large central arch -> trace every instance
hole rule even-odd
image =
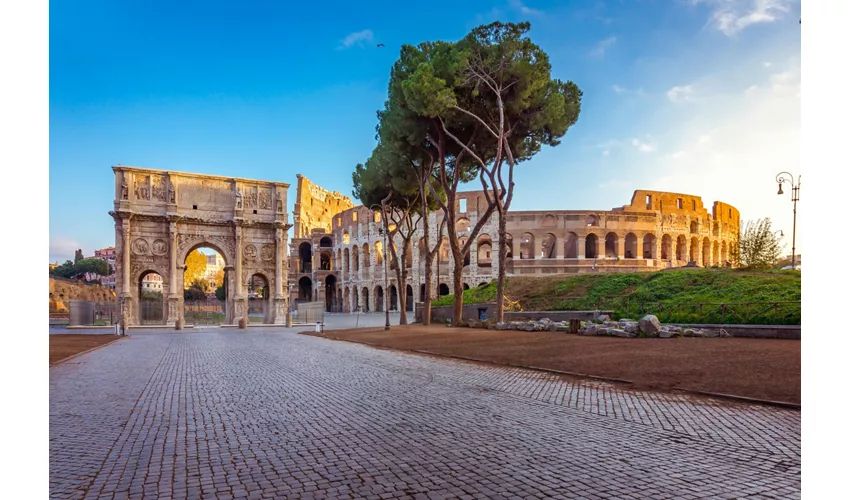
[[[208,247],[217,251],[225,261],[226,305],[226,324],[237,324],[248,321],[247,283],[252,276],[260,275],[267,284],[268,292],[264,323],[284,324],[288,301],[282,286],[287,279],[285,243],[289,226],[285,212],[288,184],[119,166],[115,166],[115,193],[114,210],[109,213],[115,221],[116,237],[116,286],[125,324],[131,327],[140,324],[139,291],[135,285],[146,274],[154,272],[162,276],[164,303],[163,324],[182,323],[185,261],[188,254],[197,248]]]

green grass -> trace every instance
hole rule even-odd
[[[656,314],[662,322],[678,322],[786,324],[799,324],[801,315],[799,304],[778,304],[767,310],[769,304],[748,306],[730,304],[751,302],[771,303],[782,302],[799,302],[801,298],[801,276],[799,271],[751,271],[724,269],[678,269],[649,273],[585,274],[566,277],[515,277],[508,279],[506,294],[509,299],[519,301],[525,311],[537,311],[613,309],[618,317],[635,316],[651,313]],[[464,291],[464,303],[470,304],[496,301],[496,282]],[[434,301],[433,306],[453,304],[454,296],[448,295]],[[719,306],[703,305],[701,310],[697,304],[728,304],[725,310]]]

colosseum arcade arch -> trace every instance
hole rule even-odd
[[[112,167],[115,177],[114,211],[109,211],[115,222],[116,248],[116,287],[126,326],[140,325],[139,295],[136,285],[143,275],[152,271],[162,276],[165,304],[163,324],[174,324],[183,320],[183,276],[186,256],[197,247],[211,247],[224,257],[227,287],[226,324],[236,325],[243,319],[248,322],[248,302],[247,285],[250,277],[258,273],[268,281],[270,311],[264,318],[267,323],[284,324],[287,310],[287,298],[282,288],[288,276],[284,261],[287,235],[286,193],[289,185],[285,183],[252,180],[120,166]]]

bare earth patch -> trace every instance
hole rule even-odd
[[[666,390],[681,389],[800,404],[801,378],[800,341],[778,339],[714,338],[635,339],[592,337],[552,332],[530,332],[498,331],[416,324],[394,327],[387,333],[382,327],[302,333],[334,339],[354,341],[382,347],[422,351],[442,355],[455,356],[515,366],[534,367],[629,381],[633,389]]]
[[[123,337],[114,335],[96,334],[50,334],[49,351],[50,365],[56,363],[74,355],[118,340]]]

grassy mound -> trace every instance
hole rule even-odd
[[[584,274],[566,277],[512,277],[507,280],[506,295],[511,300],[518,301],[525,311],[537,311],[613,309],[618,317],[634,317],[649,313],[656,314],[662,322],[699,323],[770,324],[800,324],[801,276],[800,271],[752,271],[725,269],[675,269],[650,273]],[[491,302],[496,300],[496,280],[484,286],[464,291],[464,304]],[[454,299],[451,294],[434,301],[433,305],[452,305]]]

